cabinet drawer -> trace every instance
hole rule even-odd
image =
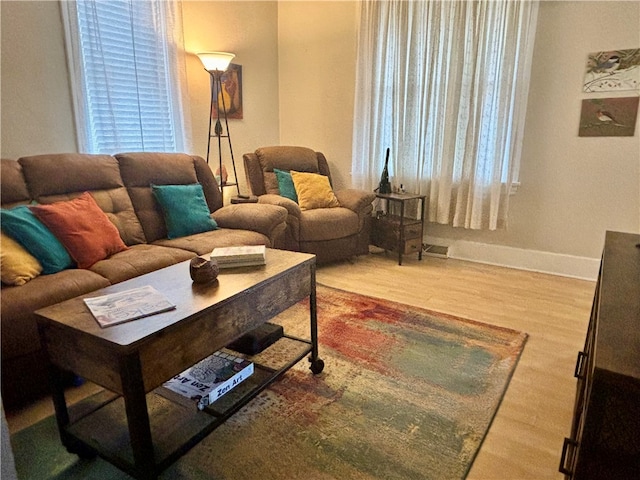
[[[371,238],[372,244],[389,251],[398,252],[398,239],[387,235],[378,235],[374,234]],[[400,247],[403,254],[419,253],[422,247],[422,238],[415,238],[413,239],[405,240]]]
[[[384,216],[379,218],[374,218],[372,224],[372,236],[377,236],[377,238],[384,238],[391,241],[399,242],[401,232],[400,225],[400,221],[399,217],[391,216]],[[405,219],[402,229],[403,237],[405,240],[422,237],[422,223],[411,219]]]
[[[403,254],[417,253],[421,251],[422,246],[422,242],[421,238],[413,238],[415,239],[405,240],[404,245]]]
[[[405,225],[403,229],[404,231],[404,238],[405,240],[415,238],[421,238],[422,236],[422,225],[418,223],[419,224],[415,224]]]

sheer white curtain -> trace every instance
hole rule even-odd
[[[187,151],[191,148],[186,79],[185,57],[182,30],[181,5],[179,1],[123,0],[82,0],[61,2],[78,137],[78,147],[81,152],[96,153],[113,153],[125,151]]]
[[[537,13],[537,2],[517,0],[443,1],[362,0],[358,44],[352,173],[355,187],[374,189],[379,181],[387,146],[391,149],[390,171],[392,183],[428,196],[428,221],[475,229],[495,229],[506,224],[510,186],[517,177]]]

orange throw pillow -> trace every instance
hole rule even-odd
[[[44,224],[63,245],[78,265],[78,268],[88,268],[98,261],[128,248],[122,240],[117,229],[97,204],[88,191],[73,200],[57,202],[46,205],[35,205],[29,207],[36,217]]]

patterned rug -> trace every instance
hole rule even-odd
[[[301,362],[162,474],[163,479],[287,480],[298,479],[458,479],[465,478],[498,408],[526,341],[526,334],[413,307],[325,287],[318,285],[318,311],[320,354],[326,365],[318,377],[311,374],[306,361]],[[124,479],[129,477],[100,459],[82,460],[67,453],[59,443],[53,419],[49,418],[11,437],[20,479]],[[308,329],[308,304],[302,302],[276,319],[287,331],[304,336]]]

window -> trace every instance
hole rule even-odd
[[[377,186],[386,148],[390,146],[392,183],[401,184],[408,190],[428,196],[428,221],[475,229],[494,229],[506,225],[509,191],[518,174],[530,66],[538,3],[521,0],[438,1],[364,0],[361,4],[355,106],[352,180],[357,187],[370,189]]]
[[[67,43],[67,53],[72,85],[79,148],[81,152],[110,154],[126,151],[185,151],[185,126],[183,108],[184,58],[178,2],[165,1],[159,2],[127,0],[103,1],[85,0],[61,2]]]

